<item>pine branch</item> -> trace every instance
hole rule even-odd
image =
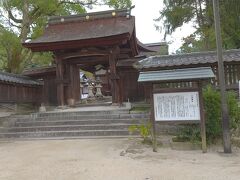
[[[87,2],[79,1],[80,0],[74,1],[70,1],[62,0],[64,1],[60,1],[59,4],[59,5],[66,4],[80,5],[84,6],[97,5],[103,5],[101,3],[97,3],[97,0],[92,1],[94,0],[92,0]]]
[[[16,23],[22,23],[22,20],[20,19],[15,18],[14,15],[13,15],[11,10],[8,10],[8,14],[10,19]]]

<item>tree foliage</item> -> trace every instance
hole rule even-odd
[[[222,136],[221,112],[221,99],[220,92],[214,89],[210,86],[208,86],[203,90],[204,105],[206,117],[206,130],[208,141],[212,142],[216,139]],[[230,92],[227,92],[227,100],[229,112],[230,124],[230,129],[233,131],[237,129],[239,127],[240,123],[240,107],[238,106],[238,102],[237,93],[232,91],[228,91]]]
[[[183,39],[183,45],[179,51],[182,52],[187,52],[198,51],[211,50],[215,49],[215,37],[214,24],[213,7],[212,0],[164,0],[165,7],[160,13],[160,17],[155,21],[159,22],[163,22],[163,25],[157,25],[157,28],[162,28],[165,32],[165,37],[173,33],[177,28],[182,27],[186,23],[193,22],[196,30],[193,34]],[[225,49],[240,48],[240,1],[236,0],[220,0],[220,12],[223,43],[223,46]]]
[[[0,6],[0,41],[1,39],[0,48],[0,67],[4,68],[7,72],[20,72],[24,67],[33,65],[36,66],[41,65],[48,64],[52,56],[48,53],[33,53],[29,50],[22,47],[21,42],[28,40],[34,39],[40,36],[43,32],[44,27],[46,26],[48,16],[56,16],[63,15],[78,14],[85,13],[87,8],[91,9],[93,5],[108,5],[116,9],[130,7],[131,5],[131,0],[5,0]]]
[[[23,48],[19,40],[17,35],[10,31],[4,30],[3,30],[1,35],[0,36],[0,44],[2,52],[2,59],[7,59],[3,65],[7,71],[12,72],[10,71],[14,70],[14,72],[18,72],[20,69],[21,65],[21,61],[22,57],[25,53],[23,52]]]

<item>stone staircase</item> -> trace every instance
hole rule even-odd
[[[149,114],[145,113],[129,113],[129,110],[125,109],[113,109],[115,110],[87,111],[54,112],[44,113],[40,113],[32,114],[28,116],[16,116],[12,117],[6,121],[5,126],[1,130],[0,134],[0,138],[7,138],[32,139],[36,138],[41,139],[48,139],[71,138],[91,138],[122,137],[126,137],[131,136],[128,130],[128,126],[135,124],[145,123],[149,117]]]

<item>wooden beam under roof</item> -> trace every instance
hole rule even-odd
[[[110,54],[111,49],[109,49],[109,47],[100,48],[94,47],[90,48],[82,48],[81,50],[73,51],[68,52],[70,51],[61,52],[61,54],[60,54],[63,59],[68,59],[73,58],[84,57],[101,56],[108,56],[106,55]]]
[[[88,57],[90,56],[86,57],[88,56],[84,57],[77,57],[69,59],[64,59],[64,63],[69,64],[84,64],[89,65],[103,63],[108,62],[108,55],[104,56],[94,56]]]

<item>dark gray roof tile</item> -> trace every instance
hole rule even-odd
[[[4,72],[0,72],[0,80],[1,82],[12,83],[20,84],[29,85],[42,85],[42,83],[29,77],[21,75],[10,73]]]
[[[205,64],[209,64],[216,63],[217,61],[217,56],[216,52],[212,51],[210,52],[201,52],[185,54],[170,55],[158,56],[152,56],[139,61],[135,65],[138,69],[144,68],[142,69],[161,67],[161,68],[168,67],[180,66],[195,65],[200,64],[198,65]],[[240,49],[234,49],[232,50],[228,50],[223,52],[223,56],[224,62],[240,62]]]

